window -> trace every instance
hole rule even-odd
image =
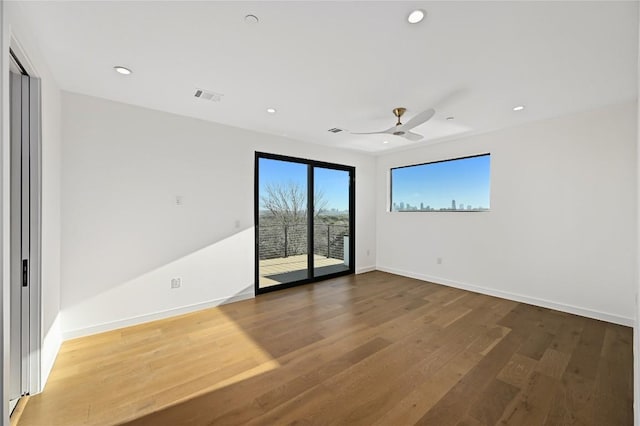
[[[467,212],[488,211],[490,206],[490,153],[480,155],[401,167],[391,169],[391,211],[444,211]]]

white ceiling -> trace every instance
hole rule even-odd
[[[636,98],[638,38],[637,2],[414,2],[167,2],[163,1],[121,2],[69,2],[25,2],[22,6],[39,32],[35,35],[57,80],[62,89],[311,142],[373,152],[439,141],[468,132],[481,132]],[[357,132],[384,130],[395,123],[390,110],[398,105],[408,109],[405,119],[431,106],[437,110],[434,119],[413,130],[426,136],[421,142],[409,142],[401,138],[329,133],[328,129],[337,127]],[[220,103],[208,102],[193,97],[196,87],[224,94]],[[421,24],[409,25],[405,19],[413,8],[422,8],[429,14]],[[115,64],[131,68],[134,73],[126,78],[112,71]],[[243,20],[246,14],[255,14],[261,22],[251,25]],[[526,110],[514,113],[512,106],[526,104]],[[266,107],[277,108],[277,115],[267,114]]]

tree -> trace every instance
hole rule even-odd
[[[267,183],[264,188],[264,193],[261,197],[263,207],[269,211],[277,222],[284,226],[288,225],[305,223],[307,216],[307,193],[299,183],[290,181],[284,184],[280,183]],[[327,202],[324,198],[324,191],[316,189],[314,196],[314,217],[318,217],[326,208]]]
[[[264,193],[261,197],[262,204],[271,214],[276,221],[284,226],[295,224],[304,223],[306,216],[306,194],[300,184],[295,182],[288,182],[287,184],[273,183],[268,183],[264,188]]]
[[[286,183],[278,183],[274,182],[266,184],[260,197],[263,208],[269,211],[273,222],[281,227],[280,231],[276,233],[268,232],[261,220],[261,227],[265,232],[261,232],[261,246],[268,247],[279,247],[278,251],[286,256],[306,253],[307,232],[306,228],[307,218],[307,191],[302,185],[296,182],[290,181]],[[322,191],[316,190],[314,196],[314,218],[323,212],[327,204]]]

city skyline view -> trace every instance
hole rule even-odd
[[[490,154],[478,156],[392,169],[391,174],[391,187],[392,193],[391,211],[487,211],[490,207]]]
[[[436,208],[424,203],[420,203],[420,205],[412,205],[409,203],[400,202],[398,203],[393,203],[392,207],[392,211],[486,211],[490,209],[484,207],[478,206],[474,206],[460,202],[456,202],[456,200],[451,200],[451,205],[448,207],[442,207]]]

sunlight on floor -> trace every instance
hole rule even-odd
[[[29,398],[20,422],[20,426],[51,424],[60,425],[111,425],[147,415],[167,407],[240,382],[278,368],[280,364],[221,308],[213,308],[180,316],[71,340],[64,342],[44,392]]]
[[[239,382],[280,367],[280,364],[265,351],[246,333],[231,319],[225,316],[226,318],[224,326],[229,329],[225,332],[232,335],[234,353],[240,346],[247,357],[250,356],[257,364],[256,366],[247,370],[221,380],[209,386],[203,388],[174,402],[182,402],[198,396]]]

